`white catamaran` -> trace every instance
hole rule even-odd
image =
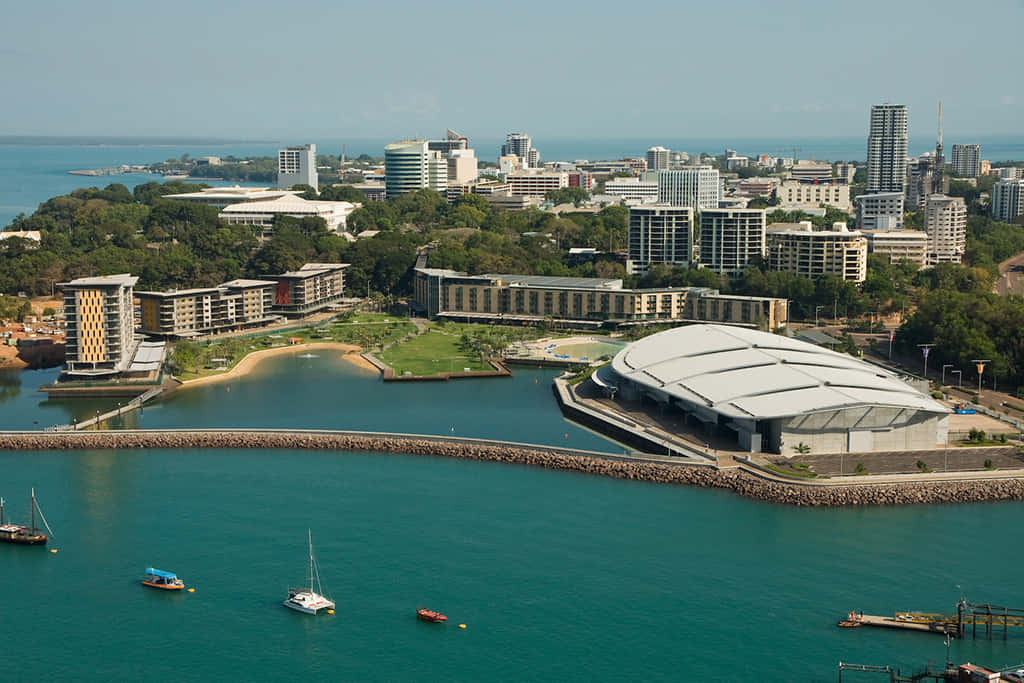
[[[309,538],[309,582],[308,587],[298,588],[289,588],[288,597],[283,604],[288,608],[308,614],[316,614],[323,609],[333,610],[336,604],[322,595],[322,588],[320,582],[319,571],[313,555],[311,536],[312,531],[308,530]]]

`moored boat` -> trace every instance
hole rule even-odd
[[[44,525],[52,537],[53,533],[39,509],[32,488],[30,501],[31,515],[31,522],[29,526],[10,524],[5,520],[4,500],[0,497],[0,542],[24,545],[45,545],[48,540],[48,536],[42,533],[36,526],[35,518],[37,512]]]
[[[435,623],[442,623],[447,621],[447,616],[438,612],[419,607],[416,611],[417,616],[420,620]]]
[[[316,615],[320,610],[327,609],[331,614],[336,604],[322,595],[322,587],[320,583],[319,571],[313,555],[311,537],[311,531],[308,530],[309,538],[309,582],[308,587],[294,588],[289,588],[288,597],[283,603],[286,607],[303,613]]]
[[[185,588],[184,582],[173,573],[153,568],[147,568],[141,584],[151,587],[164,590],[181,590]]]

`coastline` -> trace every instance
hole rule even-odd
[[[302,344],[290,345],[254,351],[246,355],[233,367],[228,371],[218,374],[189,380],[181,381],[182,388],[204,385],[242,377],[252,372],[261,361],[273,357],[301,351],[328,350],[344,352],[343,360],[352,363],[365,370],[379,373],[379,369],[361,356],[362,348],[358,346],[336,342],[311,342]]]

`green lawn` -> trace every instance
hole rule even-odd
[[[394,369],[395,375],[402,375],[408,372],[415,375],[434,375],[443,372],[461,372],[468,367],[473,371],[492,370],[491,366],[482,362],[478,357],[458,347],[459,336],[446,334],[432,330],[393,347],[380,354],[380,358]]]

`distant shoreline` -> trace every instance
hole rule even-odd
[[[358,346],[336,342],[317,342],[301,344],[290,345],[254,351],[246,355],[232,368],[226,372],[180,382],[182,387],[191,387],[215,383],[242,377],[252,372],[257,365],[264,360],[274,357],[302,351],[325,350],[340,351],[344,352],[343,359],[364,369],[379,373],[379,369],[367,361],[361,356],[362,348]]]

